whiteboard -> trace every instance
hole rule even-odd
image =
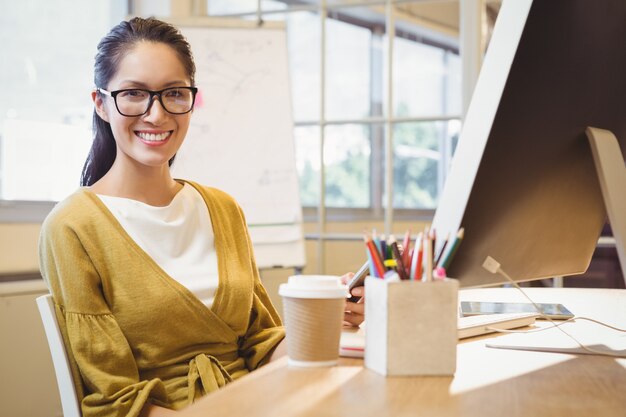
[[[196,63],[196,83],[199,91],[186,140],[177,155],[171,171],[175,177],[193,180],[202,184],[218,188],[232,195],[241,206],[246,216],[259,267],[301,267],[305,264],[302,216],[294,149],[292,113],[289,80],[286,33],[284,29],[181,27],[181,31],[190,42]]]

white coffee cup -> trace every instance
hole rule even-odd
[[[288,278],[288,282],[279,286],[279,295],[283,296],[284,315],[287,338],[288,364],[295,366],[308,367],[333,366],[337,363],[339,352],[339,344],[346,297],[348,293],[347,286],[342,284],[338,276],[322,275],[296,275]]]

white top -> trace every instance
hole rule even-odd
[[[218,284],[218,267],[212,225],[207,206],[198,191],[188,184],[184,184],[183,188],[178,192],[168,206],[160,207],[152,206],[132,199],[102,195],[97,195],[112,213],[131,238],[171,277],[186,287],[200,299],[209,308],[212,304]]]

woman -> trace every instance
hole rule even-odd
[[[188,43],[174,27],[155,19],[134,18],[113,28],[100,42],[95,62],[94,121],[94,141],[83,170],[81,189],[57,205],[43,224],[40,240],[40,263],[43,276],[51,289],[68,352],[84,416],[166,416],[284,353],[284,332],[280,319],[260,281],[242,211],[231,197],[221,191],[171,177],[169,167],[187,132],[195,98],[194,78],[195,67]],[[353,305],[345,319],[358,325],[362,320],[362,305]]]

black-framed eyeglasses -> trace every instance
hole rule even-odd
[[[120,114],[124,116],[131,117],[141,116],[148,112],[156,96],[164,109],[169,113],[177,115],[184,114],[192,111],[198,89],[195,87],[172,87],[158,91],[154,91],[143,89],[124,89],[113,91],[108,91],[101,88],[95,89],[99,92],[113,98],[117,109]]]

